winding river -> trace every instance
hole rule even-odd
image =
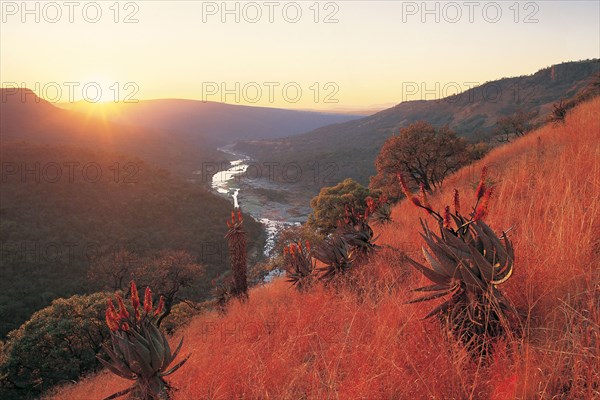
[[[230,168],[224,169],[213,175],[211,185],[216,192],[221,195],[232,199],[234,207],[239,207],[247,213],[263,224],[266,234],[266,240],[263,252],[266,257],[270,256],[274,248],[277,237],[280,232],[287,227],[300,224],[297,218],[285,218],[285,212],[280,213],[275,212],[286,206],[272,201],[266,201],[254,193],[252,189],[261,187],[260,182],[245,176],[249,166],[253,160],[245,155],[234,152],[230,149],[225,147],[217,149],[236,158],[235,160],[230,162]],[[282,214],[278,219],[277,214]]]

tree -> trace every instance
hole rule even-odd
[[[186,299],[182,294],[183,289],[193,287],[204,274],[204,267],[196,262],[190,254],[184,251],[180,251],[166,250],[161,252],[156,256],[141,263],[139,267],[133,272],[132,277],[142,287],[151,287],[154,293],[164,298],[164,312],[157,322],[158,325],[171,313],[173,306],[177,300],[182,301]]]
[[[397,178],[399,172],[418,184],[422,184],[425,189],[430,192],[440,187],[447,176],[456,171],[471,160],[471,155],[464,139],[460,138],[446,126],[437,129],[425,121],[419,121],[405,128],[401,129],[399,135],[393,136],[387,139],[376,159],[376,168],[377,174],[371,178],[370,189],[380,189],[390,200],[397,200],[403,196]]]
[[[139,257],[131,252],[126,250],[120,250],[102,257],[97,260],[90,269],[88,273],[89,280],[94,283],[99,284],[104,288],[110,289],[114,291],[122,290],[128,286],[133,271],[139,267],[141,261]]]
[[[528,132],[534,128],[533,119],[538,115],[537,111],[526,112],[519,108],[514,114],[498,118],[496,125],[496,133],[498,136],[498,141],[503,142],[510,142],[510,135],[514,135],[518,137],[524,136]]]
[[[348,178],[335,186],[322,188],[317,196],[311,200],[311,206],[313,211],[309,217],[308,224],[311,228],[316,229],[321,235],[326,235],[334,231],[338,225],[338,221],[342,220],[346,213],[346,209],[353,209],[359,212],[365,212],[367,197],[378,197],[379,192],[372,192],[352,179]]]
[[[102,343],[109,339],[109,331],[104,320],[105,316],[106,302],[110,295],[106,293],[97,293],[90,295],[78,295],[65,299],[57,299],[49,306],[37,312],[18,329],[10,333],[4,346],[0,373],[2,377],[0,394],[3,399],[12,398],[22,398],[26,396],[34,396],[54,385],[76,380],[86,372],[96,370],[99,366],[95,356],[100,352]]]

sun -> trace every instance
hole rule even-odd
[[[83,79],[79,87],[79,100],[91,103],[99,103],[120,102],[122,95],[122,89],[120,83],[106,76],[99,75],[95,75],[88,78]]]

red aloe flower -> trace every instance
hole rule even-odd
[[[119,327],[119,325],[117,321],[115,320],[113,315],[112,314],[108,308],[106,311],[106,321],[107,325],[111,331],[115,332],[118,331]]]
[[[125,323],[122,323],[121,328],[124,332],[128,332],[130,328],[128,323],[127,322],[123,322]]]
[[[454,204],[455,214],[459,215],[460,213],[460,200],[459,193],[458,189],[454,189]]]
[[[483,219],[486,215],[488,210],[489,201],[493,193],[493,187],[490,187],[485,193],[475,212],[475,214],[473,218],[474,221],[478,221]]]
[[[122,319],[128,319],[129,317],[129,313],[120,295],[116,294],[115,296],[117,300],[119,307],[119,317]]]
[[[243,221],[241,210],[238,209],[238,214],[237,212],[238,218],[238,222],[240,223],[244,222]]]
[[[152,299],[152,293],[150,287],[147,287],[145,291],[144,300],[144,310],[146,314],[150,314],[151,313],[153,308]]]
[[[107,300],[106,318],[106,322],[108,326],[111,331],[115,331],[119,330],[119,319],[117,314],[113,303],[111,300]]]
[[[162,314],[164,307],[164,297],[162,296],[161,295],[158,306],[155,312],[155,316]]]
[[[412,196],[412,195],[403,177],[399,172],[397,175],[397,176],[403,192],[406,197],[410,199]]]
[[[451,223],[450,206],[446,206],[445,208],[444,215],[444,227],[449,230],[451,230]]]
[[[116,310],[113,302],[111,301],[113,300],[108,299],[107,302],[107,309],[111,311],[115,316],[116,314]]]
[[[305,243],[305,245],[308,253],[309,251],[309,254],[311,250],[309,241],[307,239]]]
[[[135,283],[133,280],[130,282],[131,288],[130,287],[131,295],[131,302],[134,309],[135,310],[139,309],[140,303],[139,294]]]
[[[480,180],[479,184],[476,190],[476,196],[477,200],[481,199],[481,197],[485,195],[486,189],[486,185],[485,183],[487,175],[487,166],[484,166],[482,169]]]

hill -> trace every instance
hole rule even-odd
[[[40,98],[29,89],[21,89],[16,92],[10,89],[0,89],[0,136],[3,141],[28,141],[47,144],[66,144],[86,147],[113,152],[120,152],[133,155],[186,177],[190,177],[193,171],[200,170],[203,162],[219,162],[226,159],[222,153],[205,143],[187,141],[183,138],[175,138],[167,131],[162,131],[156,127],[139,127],[111,122],[102,114],[91,115],[59,108]]]
[[[564,63],[543,69],[531,75],[512,78],[505,78],[487,83],[456,95],[437,100],[405,101],[393,107],[361,119],[323,127],[303,134],[281,139],[240,142],[235,148],[239,151],[252,156],[262,162],[299,163],[312,182],[301,181],[313,195],[323,186],[329,186],[348,177],[352,178],[364,185],[368,185],[370,176],[375,174],[374,161],[385,140],[401,128],[419,120],[424,120],[435,126],[449,125],[459,135],[473,141],[490,140],[497,119],[514,113],[518,110],[538,113],[538,118],[543,119],[551,112],[553,103],[572,97],[600,73],[600,60]],[[327,179],[314,180],[309,171],[315,171],[315,165],[320,165],[322,169],[327,168]]]
[[[112,255],[123,248],[142,256],[153,256],[166,249],[186,251],[207,268],[205,280],[191,294],[191,298],[201,300],[209,296],[210,281],[229,269],[226,249],[222,241],[232,206],[231,202],[177,176],[132,156],[63,145],[46,145],[26,143],[7,143],[3,142],[0,148],[2,163],[2,189],[0,193],[0,244],[2,252],[0,271],[3,277],[0,283],[0,337],[19,326],[35,311],[48,305],[53,299],[81,293],[90,293],[103,289],[87,279],[87,272],[97,258]],[[264,237],[261,225],[248,217],[246,227],[251,238],[251,258],[261,258]]]
[[[359,117],[350,113],[325,113],[309,111],[297,111],[275,108],[246,106],[206,101],[175,99],[162,99],[158,100],[144,100],[137,103],[125,103],[91,104],[83,102],[61,105],[85,113],[103,113],[112,121],[125,124],[161,130],[170,133],[172,138],[182,139],[198,144],[210,145],[214,147],[225,145],[237,140],[266,139],[283,137],[306,132],[322,126],[349,121]]]
[[[492,150],[483,160],[458,172],[447,180],[444,191],[437,192],[430,201],[436,210],[451,201],[452,189],[459,188],[467,205],[474,196],[474,184],[484,163],[495,186],[487,221],[495,231],[509,228],[516,255],[514,276],[501,289],[523,315],[523,336],[502,341],[488,362],[473,361],[456,343],[450,342],[437,319],[421,320],[435,304],[405,304],[414,294],[409,291],[427,282],[406,263],[405,254],[421,260],[420,218],[427,218],[423,211],[404,201],[393,209],[391,225],[378,229],[379,244],[386,246],[352,280],[362,290],[317,288],[304,294],[288,288],[283,280],[252,290],[249,302],[232,304],[226,315],[206,312],[175,337],[185,336],[183,353],[193,352],[191,360],[167,380],[176,388],[174,399],[276,398],[281,399],[315,398],[370,399],[388,398],[485,399],[540,398],[597,399],[600,378],[598,328],[600,321],[600,158],[600,98],[574,108],[562,125],[547,125],[510,144]],[[74,400],[105,397],[131,384],[105,371],[78,384],[66,386],[48,399]]]

